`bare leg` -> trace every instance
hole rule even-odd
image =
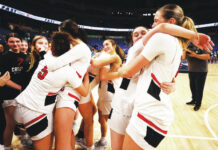
[[[138,146],[130,136],[126,133],[125,136],[122,150],[144,150],[142,148]]]
[[[55,140],[56,138],[55,144],[56,150],[70,150],[75,149],[75,146],[76,145],[72,146],[72,127],[74,119],[75,113],[76,112],[69,108],[57,108],[55,114],[54,126],[55,136]]]
[[[49,134],[49,135],[45,137],[42,139],[35,141],[33,141],[34,149],[37,150],[51,150],[52,148],[53,138],[53,134]]]
[[[98,111],[99,117],[99,121],[101,128],[101,137],[106,137],[107,133],[107,129],[108,129],[107,123],[108,117],[110,115],[103,115],[101,111],[99,109]]]
[[[111,129],[110,128],[111,138],[111,148],[114,150],[122,150],[122,148],[124,140],[124,135],[119,134]]]
[[[4,133],[4,146],[8,147],[11,146],[12,136],[13,138],[13,133],[15,125],[14,114],[15,108],[14,106],[11,106],[7,107],[4,109],[6,122],[6,127]]]
[[[91,147],[93,144],[93,119],[94,115],[93,110],[93,106],[91,105],[93,105],[91,101],[88,102],[83,104],[80,104],[79,106],[79,110],[83,118],[84,122],[84,134],[86,141],[86,145],[87,147]]]

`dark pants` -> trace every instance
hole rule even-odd
[[[192,99],[196,104],[196,106],[201,106],[201,105],[203,94],[204,87],[206,79],[207,73],[208,72],[189,72],[190,87],[192,94]]]
[[[5,119],[4,112],[2,107],[2,103],[0,101],[0,144],[3,145],[3,135],[6,124]]]

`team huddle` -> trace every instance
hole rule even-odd
[[[187,50],[187,45],[191,42],[202,49],[208,50],[212,48],[213,44],[209,36],[197,32],[191,18],[184,16],[184,12],[178,5],[168,4],[158,9],[155,16],[151,31],[142,26],[135,28],[132,34],[133,46],[129,49],[127,57],[119,46],[112,39],[106,39],[103,43],[103,50],[91,57],[91,51],[80,35],[78,25],[70,19],[63,21],[59,27],[59,31],[53,33],[52,38],[51,47],[43,53],[43,57],[39,59],[27,87],[20,93],[12,99],[5,99],[3,103],[3,107],[14,107],[14,117],[16,124],[28,134],[33,142],[34,149],[39,150],[48,150],[52,149],[54,139],[56,150],[70,150],[75,149],[75,145],[78,142],[88,150],[109,146],[106,140],[108,126],[110,129],[111,143],[110,143],[112,150],[155,149],[165,137],[174,117],[169,94],[175,90],[175,79],[178,74],[183,50]],[[99,117],[99,122],[101,126],[101,138],[98,142],[94,144],[93,139],[93,117],[97,110]],[[76,136],[74,135],[73,126],[77,118],[78,110],[83,118],[80,128]],[[92,90],[98,85],[99,98],[96,105],[93,99]],[[4,106],[5,100],[9,100],[9,104]],[[15,88],[15,83],[10,87]]]

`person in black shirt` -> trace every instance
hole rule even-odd
[[[6,125],[5,121],[4,112],[2,107],[2,103],[0,100],[0,149],[4,149],[3,142],[3,134],[5,127],[5,123]],[[4,86],[9,79],[10,81],[10,76],[9,72],[6,72],[5,74],[0,77],[0,87]]]
[[[192,51],[190,52],[185,52],[185,54],[184,54],[187,59],[188,63],[189,79],[190,83],[190,87],[192,95],[192,99],[191,101],[186,103],[188,105],[195,105],[194,108],[195,111],[199,110],[201,106],[203,94],[204,87],[207,75],[208,69],[208,60],[210,59],[210,55],[208,52],[200,50],[200,49],[196,47],[191,45],[189,48]]]
[[[1,87],[0,88],[1,93],[0,96],[0,100],[2,103],[3,101],[2,106],[4,109],[5,116],[6,122],[6,127],[4,133],[4,143],[5,149],[11,149],[11,142],[13,134],[14,124],[14,118],[13,116],[16,104],[15,100],[14,99],[20,92],[22,89],[22,85],[21,87],[22,81],[22,73],[24,62],[26,56],[24,54],[20,53],[20,48],[21,40],[17,33],[9,33],[6,38],[6,43],[10,49],[0,57],[0,66],[1,64],[0,71],[0,75],[4,75],[7,71],[10,73],[11,79],[7,82],[5,86]]]

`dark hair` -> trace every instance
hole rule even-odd
[[[59,26],[61,31],[63,32],[67,32],[68,33],[74,38],[79,38],[79,29],[78,24],[74,21],[70,19],[68,19],[64,21],[59,25],[61,26]]]
[[[146,31],[147,34],[148,30],[145,26],[138,26],[134,28],[130,35],[131,36],[127,38],[131,38],[129,40],[129,45],[132,46],[133,44],[133,34],[136,29],[140,28],[144,28]]]
[[[59,56],[63,54],[69,50],[70,48],[71,43],[73,45],[75,45],[75,41],[74,40],[70,34],[66,32],[54,32],[52,35],[52,41],[51,46],[52,54],[55,56]]]
[[[81,39],[84,43],[88,43],[87,36],[87,35],[84,29],[79,28],[78,24],[74,21],[70,19],[66,19],[68,20],[63,21],[60,25],[59,27],[61,31],[69,33],[73,38],[77,38]]]
[[[119,56],[122,61],[123,63],[125,59],[125,54],[123,50],[118,46],[120,45],[117,45],[115,41],[111,39],[106,39],[111,42],[112,46],[115,46],[115,50],[116,52]]]
[[[5,40],[6,38],[7,43],[9,41],[7,40],[11,37],[14,37],[19,39],[22,40],[18,33],[16,33],[12,32],[12,33],[7,34]]]
[[[176,20],[176,24],[185,28],[193,31],[197,33],[197,31],[195,27],[194,23],[192,19],[186,16],[184,16],[184,14],[183,9],[179,6],[175,4],[167,4],[157,10],[160,11],[162,14],[163,18],[165,18],[167,20],[171,19],[169,18],[174,18]],[[189,40],[183,38],[179,38],[181,44],[184,49],[186,49],[189,43]]]

